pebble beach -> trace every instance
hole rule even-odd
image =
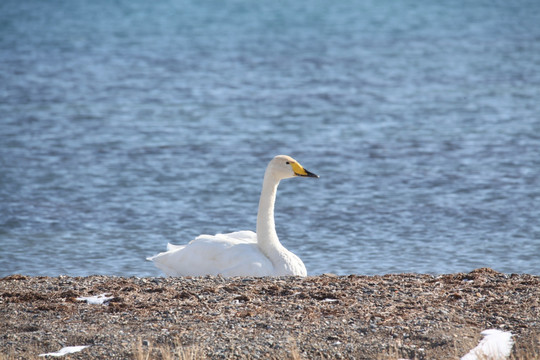
[[[515,343],[510,359],[534,359],[540,357],[540,277],[526,274],[502,274],[486,267],[469,272],[435,276],[418,274],[393,274],[381,276],[337,276],[330,274],[312,277],[240,278],[206,277],[182,278],[148,278],[97,276],[79,277],[38,277],[11,275],[0,279],[0,359],[39,359],[39,355],[54,352],[68,346],[89,346],[76,353],[65,355],[70,359],[459,359],[481,340],[480,331],[493,328],[512,332]],[[81,298],[103,295],[104,304],[93,304]]]

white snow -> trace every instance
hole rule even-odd
[[[64,356],[64,355],[73,353],[78,352],[84,349],[85,348],[90,347],[87,345],[85,346],[72,346],[64,347],[58,351],[56,352],[41,354],[38,356],[43,357],[48,356],[57,357]]]
[[[508,358],[511,352],[513,344],[512,336],[511,332],[506,332],[496,329],[490,329],[480,332],[484,337],[480,342],[478,346],[474,348],[468,353],[461,358],[461,360],[504,360]]]
[[[114,298],[113,296],[109,297],[106,295],[110,295],[109,293],[100,294],[100,295],[85,297],[79,297],[75,299],[81,301],[85,301],[89,304],[100,305],[108,303],[110,300]]]

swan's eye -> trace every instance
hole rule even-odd
[[[290,165],[290,162],[288,161],[285,163],[288,165]]]

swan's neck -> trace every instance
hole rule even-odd
[[[265,174],[259,204],[256,229],[258,244],[262,251],[269,257],[282,247],[281,243],[280,243],[275,229],[274,210],[277,189],[280,180],[267,171]]]

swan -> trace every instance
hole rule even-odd
[[[299,257],[289,251],[280,243],[275,229],[274,210],[277,188],[282,179],[297,177],[311,177],[318,178],[319,176],[306,170],[301,164],[288,155],[278,155],[270,161],[265,171],[259,203],[256,228],[256,234],[252,231],[241,231],[224,234],[208,235],[200,235],[186,245],[176,245],[168,244],[167,251],[148,258],[152,262],[168,276],[193,276],[216,275],[220,274],[227,277],[234,276],[306,276],[307,272],[305,266]]]

